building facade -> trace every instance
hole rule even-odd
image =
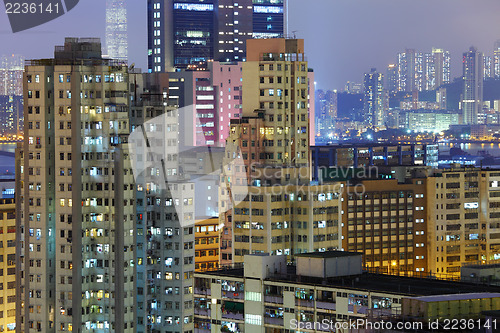
[[[373,68],[370,73],[365,73],[364,78],[364,113],[365,121],[371,126],[375,127],[379,127],[384,125],[385,116],[384,103],[385,95],[384,91],[383,74],[379,73]]]
[[[9,198],[4,194],[0,200],[1,231],[0,236],[1,241],[0,254],[1,261],[0,264],[0,283],[2,287],[0,291],[0,302],[2,306],[0,322],[0,330],[7,331],[14,331],[16,328],[16,307],[19,306],[16,299],[16,283],[17,279],[16,270],[16,243],[15,206],[13,198]]]
[[[128,60],[128,33],[126,0],[106,0],[106,34],[105,41],[106,43],[107,55],[110,59],[114,59],[126,61]]]
[[[285,36],[286,22],[286,0],[212,0],[206,1],[198,0],[194,1],[178,0],[148,0],[148,68],[150,72],[162,72],[186,68],[205,68],[209,59],[224,62],[237,62],[246,60],[246,40],[250,38],[281,38]]]
[[[32,60],[26,68],[24,79],[25,115],[28,126],[23,143],[17,151],[16,221],[19,265],[17,273],[19,277],[17,302],[16,329],[20,332],[40,332],[105,330],[127,332],[134,331],[135,316],[134,311],[135,294],[133,274],[134,270],[134,183],[125,139],[129,134],[127,66],[115,61],[102,59],[100,40],[67,38],[64,46],[56,47],[54,59]]]
[[[483,62],[483,54],[473,47],[471,47],[470,50],[463,55],[463,69],[464,85],[462,105],[463,119],[464,124],[478,124],[478,114],[482,113],[483,97],[483,83],[484,79]]]

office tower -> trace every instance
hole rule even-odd
[[[493,58],[493,64],[494,68],[493,69],[494,73],[493,73],[495,78],[496,78],[500,77],[500,40],[498,40],[494,43]]]
[[[450,83],[450,52],[439,48],[432,48],[432,52],[434,65],[434,76],[435,74],[434,85],[428,88],[431,90],[436,89],[442,85]]]
[[[365,73],[364,78],[364,111],[365,121],[372,126],[376,127],[384,125],[384,97],[383,74],[377,72],[375,68],[372,68],[370,73]]]
[[[16,307],[20,306],[16,299],[16,270],[15,266],[16,262],[16,242],[15,207],[14,200],[8,192],[4,188],[0,202],[0,219],[1,227],[0,241],[3,245],[0,248],[0,256],[2,260],[0,263],[0,269],[2,273],[0,276],[0,283],[2,287],[0,291],[0,304],[2,304],[0,323],[0,330],[5,331],[14,331],[16,327]]]
[[[254,25],[253,19],[254,15],[254,10],[260,6],[253,7],[252,0],[218,0],[218,9],[215,14],[216,28],[215,38],[216,38],[214,59],[223,62],[238,61],[244,61],[246,52],[245,48],[246,44],[246,40],[252,38],[253,27]]]
[[[188,1],[184,0],[175,1],[171,0],[148,0],[148,68],[150,72],[170,71],[174,69],[197,68],[205,68],[208,60],[229,61],[243,61],[246,57],[246,40],[250,38],[266,38],[283,37],[286,29],[286,0],[209,0],[205,1],[201,0]]]
[[[361,252],[364,256],[364,262],[367,267],[376,267],[380,273],[397,274],[405,272],[410,275],[416,272],[427,271],[427,238],[425,234],[428,225],[424,223],[426,216],[426,200],[424,195],[426,190],[425,178],[419,179],[407,178],[405,182],[400,182],[396,179],[362,180],[346,186],[342,210],[347,213],[342,216],[343,234],[342,248],[352,252]],[[356,185],[365,191],[356,191]]]
[[[463,69],[464,85],[462,106],[463,120],[465,124],[476,124],[478,121],[478,114],[482,112],[483,92],[483,82],[484,78],[483,63],[483,54],[473,47],[471,47],[469,51],[463,54]]]
[[[203,1],[199,0],[192,1],[148,0],[148,67],[150,72],[159,72],[170,71],[176,68],[185,68],[198,67],[214,57],[214,50],[216,34],[214,27],[215,21],[214,17],[217,4],[216,0]]]
[[[253,38],[283,38],[287,32],[287,20],[286,16],[287,4],[287,0],[252,0],[253,4]]]
[[[106,0],[106,35],[105,39],[107,52],[107,56],[112,59],[122,60],[126,61],[128,58],[128,48],[127,17],[126,0]]]
[[[64,46],[56,46],[54,59],[31,60],[26,68],[24,92],[25,102],[24,111],[27,125],[24,142],[17,150],[16,161],[16,220],[19,264],[18,305],[16,321],[19,331],[30,332],[35,330],[44,332],[69,331],[90,331],[131,332],[135,330],[134,237],[135,218],[134,209],[134,183],[129,157],[127,139],[129,132],[128,70],[126,65],[114,60],[101,59],[101,42],[97,39],[66,38]]]
[[[386,80],[386,88],[390,93],[394,93],[398,91],[398,68],[396,64],[390,64],[387,69]]]
[[[489,56],[484,56],[483,59],[484,60],[483,65],[483,75],[484,79],[490,78],[493,77],[494,72],[493,69],[492,58]]]

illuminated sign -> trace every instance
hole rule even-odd
[[[271,6],[254,6],[252,10],[256,13],[275,14],[279,14],[283,13],[283,7]]]
[[[467,209],[477,209],[479,205],[478,206],[478,202],[474,202],[470,203],[464,203],[464,208]]]
[[[203,4],[183,3],[174,3],[174,9],[179,10],[198,11],[213,11],[213,4]]]

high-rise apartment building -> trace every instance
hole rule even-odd
[[[483,64],[483,75],[484,79],[490,78],[494,76],[493,63],[492,57],[488,56],[484,56],[483,59],[484,59]]]
[[[136,194],[135,250],[137,261],[135,268],[137,293],[136,315],[138,332],[184,332],[192,330],[193,312],[192,289],[192,280],[195,267],[194,233],[195,211],[195,184],[188,179],[189,172],[183,169],[187,164],[181,162],[181,152],[182,139],[179,133],[183,131],[178,106],[178,99],[169,99],[169,73],[155,73],[145,74],[137,72],[130,74],[134,89],[131,100],[131,123],[133,131],[129,139],[133,164]]]
[[[26,68],[24,78],[25,114],[27,126],[24,143],[17,150],[16,221],[19,265],[17,274],[19,281],[16,323],[19,332],[94,331],[135,332],[135,272],[134,239],[135,218],[134,182],[126,143],[129,132],[128,70],[126,65],[118,61],[102,59],[99,39],[66,38],[64,46],[56,47],[54,59],[31,60]]]
[[[107,52],[107,56],[111,59],[124,60],[125,62],[128,58],[128,37],[126,0],[106,0],[106,33],[105,40]]]
[[[12,54],[12,55],[0,57],[0,95],[9,95],[22,96],[23,92],[23,81],[24,61],[24,57],[20,55],[16,54]]]
[[[385,87],[390,93],[394,93],[398,91],[398,66],[395,64],[392,64],[388,65],[385,83],[386,85]]]
[[[308,77],[308,70],[304,55],[304,40],[286,39],[270,39],[266,40],[248,40],[247,45],[247,62],[243,63],[243,114],[241,118],[232,120],[230,136],[227,140],[225,160],[237,155],[245,165],[231,170],[225,168],[221,181],[222,186],[220,204],[228,212],[220,217],[224,224],[223,233],[232,232],[232,239],[221,238],[224,249],[221,253],[223,260],[230,257],[237,262],[242,261],[245,254],[254,253],[271,253],[277,255],[286,255],[291,259],[295,253],[338,248],[340,244],[339,227],[340,185],[335,183],[321,186],[310,185],[310,173],[308,88],[312,83]],[[245,187],[247,195],[239,196],[238,187]],[[241,183],[242,174],[249,180]],[[239,201],[238,205],[233,204],[232,197]],[[231,191],[225,188],[232,184]]]
[[[495,78],[496,78],[500,77],[500,40],[498,40],[494,43],[493,56],[493,74]]]
[[[443,49],[437,48],[432,48],[433,61],[434,73],[434,84],[429,87],[429,90],[436,89],[445,84],[450,83],[450,74],[451,76],[450,67],[450,52]]]
[[[20,306],[16,299],[16,254],[16,240],[15,209],[14,199],[10,198],[3,194],[0,200],[0,241],[2,246],[0,248],[0,256],[2,260],[0,263],[0,283],[2,287],[0,291],[0,303],[2,306],[0,320],[0,331],[14,331],[16,327],[16,307]]]
[[[478,114],[482,113],[483,95],[483,83],[484,79],[483,60],[483,54],[473,47],[471,47],[469,51],[463,54],[463,69],[464,85],[462,105],[463,118],[464,124],[478,124]]]
[[[487,170],[476,168],[455,168],[435,174],[428,178],[428,193],[427,198],[429,258],[429,270],[437,275],[449,275],[458,277],[463,263],[489,262],[500,258],[500,189],[500,170]]]
[[[370,73],[365,73],[364,78],[364,113],[365,121],[372,126],[375,127],[384,126],[384,102],[385,96],[384,91],[383,74],[377,72],[375,68],[372,68]]]
[[[424,90],[432,90],[442,85],[450,82],[450,57],[449,52],[442,49],[433,48],[431,53],[425,53],[417,52],[413,49],[407,49],[403,52],[398,54],[398,90],[401,91],[411,92],[415,90],[421,91]]]
[[[286,0],[196,0],[192,1],[180,0],[148,0],[148,68],[150,72],[170,71],[176,68],[204,68],[209,60],[213,60],[225,62],[237,62],[246,60],[246,40],[250,38],[275,38],[284,36],[286,27]]]

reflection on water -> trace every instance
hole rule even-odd
[[[495,157],[500,157],[500,143],[462,143],[458,144],[448,143],[439,143],[439,153],[447,155],[452,147],[456,147],[461,149],[466,152],[472,155],[479,155],[479,152],[483,151]]]

